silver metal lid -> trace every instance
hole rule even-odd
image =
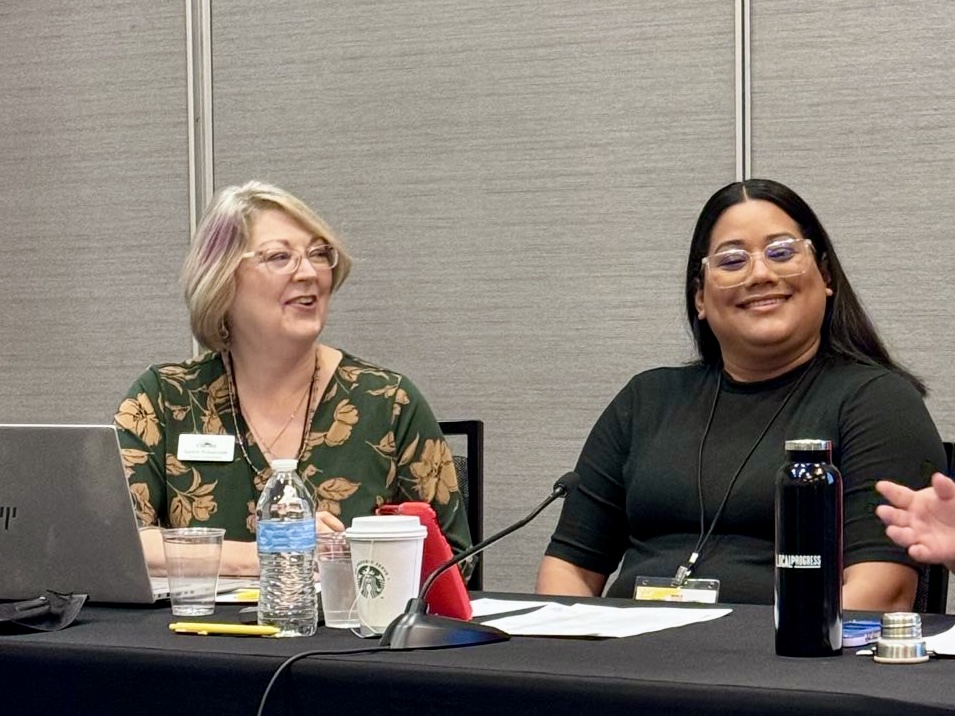
[[[885,638],[900,639],[920,639],[922,636],[920,615],[916,613],[904,612],[891,612],[884,614],[881,621],[882,629],[882,635]]]
[[[832,446],[831,440],[802,438],[801,439],[785,440],[785,451],[812,451],[831,450]]]
[[[873,658],[876,662],[890,664],[910,664],[926,662],[929,658],[922,635],[920,616],[916,613],[902,612],[893,612],[882,615],[882,633],[876,647],[876,653]]]
[[[929,657],[923,640],[886,640],[880,639],[877,643],[877,651],[873,658],[877,663],[894,664],[914,664],[928,661]]]

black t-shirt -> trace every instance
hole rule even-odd
[[[607,596],[632,597],[636,576],[671,577],[691,554],[703,529],[708,529],[735,473],[740,470],[715,528],[701,552],[693,576],[721,579],[720,601],[735,603],[773,603],[774,494],[776,472],[785,461],[784,440],[802,438],[829,439],[833,445],[833,462],[843,474],[845,566],[874,560],[915,565],[901,548],[890,542],[873,510],[880,500],[873,483],[888,478],[916,489],[926,486],[932,471],[944,469],[945,456],[941,440],[917,390],[901,376],[882,368],[820,358],[814,366],[803,366],[769,381],[739,384],[713,367],[699,366],[655,369],[635,376],[605,410],[590,433],[576,467],[582,481],[567,499],[546,553],[591,571],[608,575],[622,567]],[[700,445],[719,382],[720,393],[702,454],[703,526],[697,485]]]

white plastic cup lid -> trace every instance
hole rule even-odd
[[[417,515],[374,515],[354,518],[351,526],[345,532],[346,538],[350,540],[395,540],[424,538],[427,533],[427,528],[421,524]]]

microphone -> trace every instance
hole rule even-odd
[[[445,572],[472,556],[480,553],[493,544],[528,524],[553,502],[568,495],[576,486],[580,479],[576,472],[568,472],[556,481],[549,496],[525,517],[513,524],[446,561],[434,569],[422,585],[417,597],[409,600],[404,612],[389,624],[379,641],[380,646],[396,650],[445,648],[503,641],[511,637],[499,629],[478,623],[428,614],[425,599],[432,585]]]

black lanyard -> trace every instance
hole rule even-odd
[[[679,567],[673,579],[674,586],[681,586],[690,577],[703,549],[713,532],[727,503],[732,489],[746,464],[785,407],[814,366],[816,358],[814,357],[807,368],[798,378],[770,419],[766,424],[741,462],[729,483],[708,529],[705,529],[705,508],[703,492],[702,475],[703,449],[714,417],[722,386],[722,368],[717,371],[716,387],[709,415],[701,439],[698,452],[697,477],[698,498],[700,511],[700,535],[694,548],[687,560]]]

